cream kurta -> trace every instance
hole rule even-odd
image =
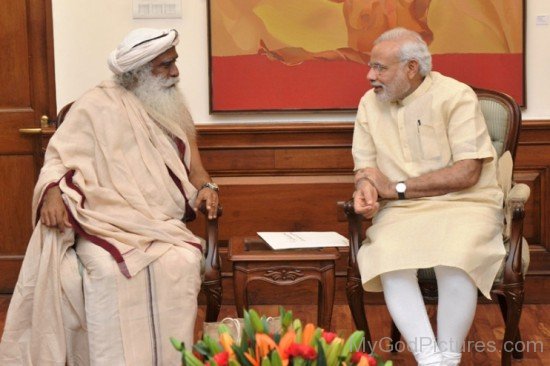
[[[378,101],[373,90],[367,92],[360,103],[355,126],[352,151],[356,170],[367,167],[376,167],[392,181],[401,181],[449,166],[462,159],[484,159],[483,168],[478,183],[469,189],[440,196],[383,202],[367,233],[367,237],[358,254],[358,259],[364,290],[369,291],[382,291],[379,275],[386,272],[402,269],[425,268],[441,265],[461,268],[469,274],[483,294],[488,298],[491,286],[505,254],[502,237],[503,222],[502,209],[503,193],[496,180],[496,153],[492,145],[475,93],[467,85],[432,71],[414,92],[402,101],[394,103],[383,103]]]

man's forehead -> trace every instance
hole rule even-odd
[[[385,61],[383,62],[393,61],[399,57],[400,43],[393,41],[383,41],[383,42],[376,44],[373,48],[371,52],[371,61]]]
[[[156,57],[150,62],[154,63],[152,64],[159,63],[175,59],[178,57],[178,54],[175,48],[176,47],[171,47]]]

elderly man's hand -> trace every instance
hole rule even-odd
[[[389,199],[395,198],[396,194],[395,189],[393,184],[379,169],[375,168],[364,168],[357,172],[355,179],[356,184],[361,181],[362,182],[366,180],[372,184],[376,189],[379,197]]]
[[[48,227],[57,227],[62,233],[67,228],[71,227],[68,216],[67,210],[65,206],[61,194],[61,189],[57,186],[53,186],[44,194],[43,203],[40,212],[41,223]]]
[[[200,189],[197,195],[195,202],[194,210],[197,211],[200,205],[204,200],[207,210],[209,219],[213,219],[217,217],[218,197],[218,193],[214,190],[206,187],[201,189]]]
[[[362,180],[358,182],[356,189],[353,196],[354,200],[354,208],[356,213],[360,214],[369,219],[373,217],[379,210],[378,195],[376,188],[367,180]]]

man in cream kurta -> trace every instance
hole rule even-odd
[[[391,314],[420,365],[457,365],[460,360],[460,349],[475,314],[477,287],[487,297],[505,253],[502,238],[502,191],[496,180],[496,156],[475,93],[465,84],[431,71],[431,57],[423,40],[415,33],[398,27],[385,33],[377,41],[372,51],[368,77],[374,87],[361,99],[355,125],[353,144],[356,188],[354,199],[356,211],[373,218],[366,240],[359,252],[358,259],[363,285],[366,291],[383,291]],[[429,323],[416,278],[416,269],[434,267],[439,287],[438,334],[436,339]]]
[[[171,346],[170,337],[185,341],[187,348],[192,345],[197,306],[202,255],[201,240],[186,228],[185,221],[192,219],[197,206],[205,201],[211,219],[215,217],[218,202],[217,189],[202,166],[195,139],[193,123],[177,85],[179,72],[176,65],[178,36],[176,30],[136,29],[109,56],[109,66],[115,75],[114,80],[103,82],[77,100],[50,141],[33,199],[33,213],[36,224],[10,306],[0,348],[0,365],[181,365],[181,355]]]

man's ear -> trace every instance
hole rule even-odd
[[[409,79],[413,79],[418,73],[419,75],[419,65],[418,61],[413,59],[408,61],[406,66],[407,68],[407,74],[409,78]]]

